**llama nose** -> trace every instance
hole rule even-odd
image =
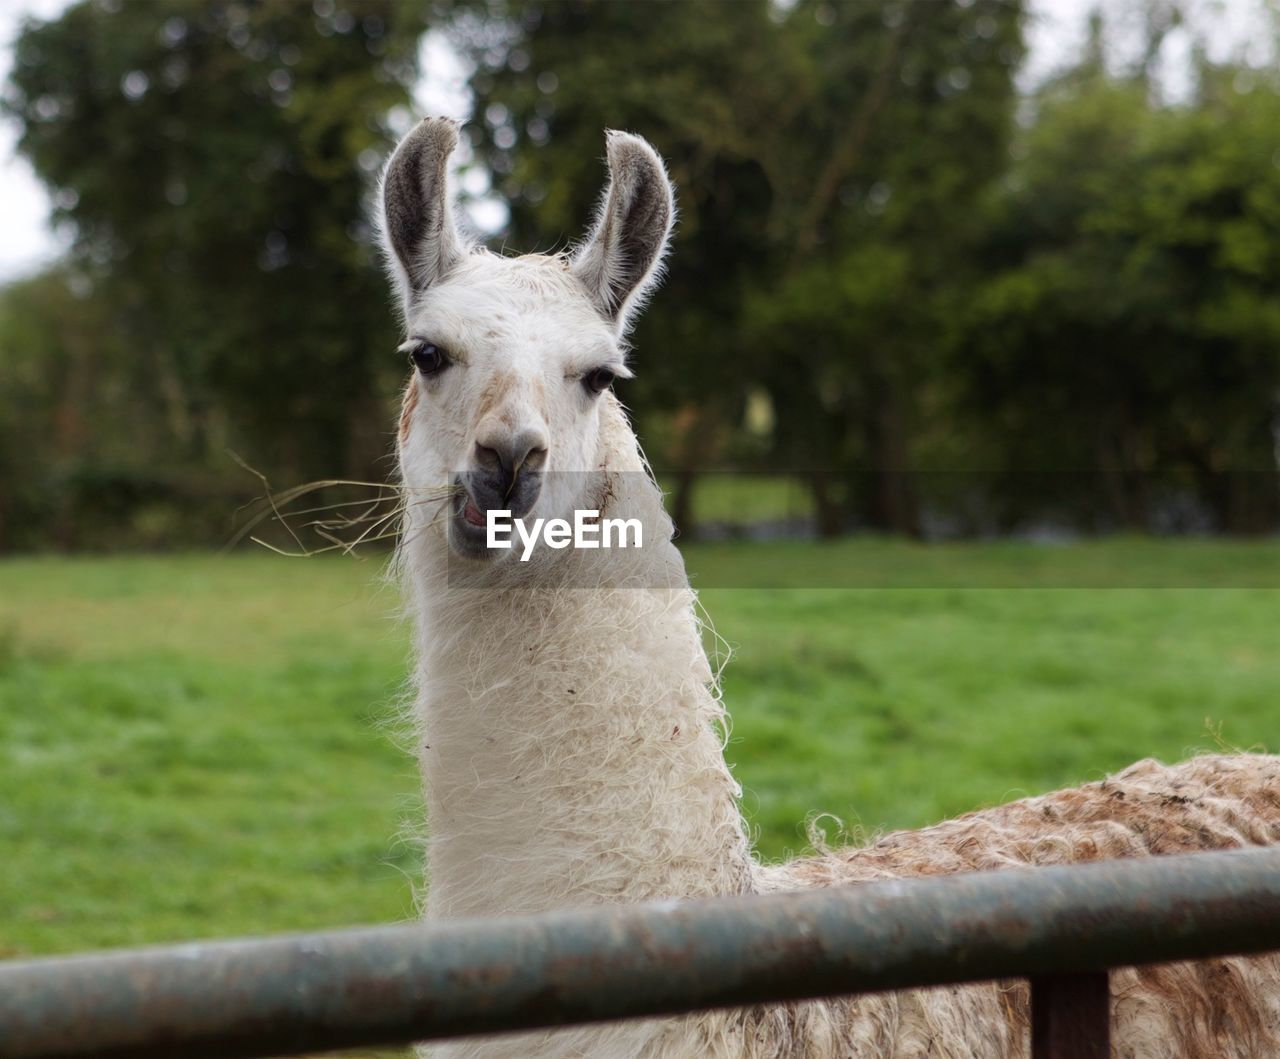
[[[533,430],[485,434],[475,443],[474,458],[476,469],[465,476],[466,486],[472,500],[480,511],[509,510],[518,518],[530,512],[540,493],[542,472],[547,462],[547,448],[544,434]]]
[[[547,450],[543,439],[537,431],[528,430],[483,442],[477,441],[475,447],[475,458],[478,465],[489,472],[500,476],[508,490],[513,488],[520,474],[526,471],[532,472],[540,470],[546,462]]]

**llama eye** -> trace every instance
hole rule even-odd
[[[582,384],[591,394],[598,394],[611,385],[616,377],[615,373],[607,368],[601,367],[584,374],[582,378]]]
[[[443,350],[435,344],[424,342],[413,347],[410,352],[410,358],[415,367],[423,376],[428,377],[439,373],[449,362]]]

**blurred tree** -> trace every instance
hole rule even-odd
[[[233,443],[264,469],[296,475],[374,474],[385,447],[383,395],[389,378],[403,370],[363,205],[372,178],[392,140],[386,116],[409,99],[421,22],[408,0],[317,0],[313,5],[284,0],[158,0],[145,4],[82,0],[52,22],[28,22],[18,40],[6,107],[22,124],[20,147],[55,194],[58,216],[74,225],[76,259],[110,311],[105,325],[146,373],[167,427],[167,450],[197,462]]]
[[[921,459],[919,440],[936,408],[943,365],[939,359],[955,304],[973,283],[972,253],[983,231],[978,205],[983,193],[1004,170],[1016,96],[1012,76],[1022,57],[1022,4],[977,0],[971,3],[834,5],[801,2],[791,15],[807,40],[804,51],[820,64],[816,93],[800,108],[792,155],[802,184],[786,205],[778,227],[788,245],[780,272],[750,293],[748,308],[758,333],[768,337],[759,370],[789,428],[779,433],[779,453],[787,464],[812,470],[817,506],[826,533],[848,522],[898,532],[919,533],[920,515],[912,471]],[[767,351],[790,345],[808,351],[803,369]]]
[[[644,426],[664,429],[652,455],[668,466],[704,466],[733,453],[711,443],[739,421],[749,396],[774,405],[776,430],[761,447],[738,449],[755,461],[810,473],[828,532],[844,524],[846,494],[871,525],[910,530],[917,524],[907,476],[917,383],[930,370],[934,303],[964,269],[960,256],[974,233],[968,203],[1001,168],[1013,101],[1012,72],[1021,56],[1021,5],[988,0],[915,4],[892,0],[863,4],[745,2],[649,4],[531,1],[504,5],[500,19],[486,3],[453,4],[452,35],[476,67],[471,81],[482,120],[471,127],[476,148],[499,177],[499,189],[512,206],[511,232],[523,245],[555,246],[584,229],[600,182],[600,129],[619,126],[644,132],[667,159],[680,192],[681,219],[668,282],[636,336],[648,359],[629,391]],[[869,496],[843,489],[844,479],[876,470],[883,485]]]
[[[231,533],[233,512],[246,500],[247,482],[224,455],[210,466],[173,444],[178,429],[170,420],[164,380],[118,326],[119,312],[105,285],[94,286],[77,267],[65,263],[0,289],[0,448],[0,552],[55,547],[66,550],[220,545]]]
[[[522,247],[557,248],[585,233],[604,182],[603,133],[606,128],[632,129],[648,137],[664,157],[678,189],[679,220],[666,283],[652,309],[640,318],[636,341],[643,354],[639,378],[626,386],[625,396],[636,408],[643,438],[656,465],[687,472],[720,460],[751,383],[742,327],[742,293],[768,266],[777,245],[768,232],[773,181],[791,176],[782,163],[786,116],[800,103],[789,95],[813,75],[796,39],[779,29],[776,10],[763,0],[721,5],[704,2],[649,4],[577,1],[508,3],[497,18],[489,3],[464,1],[451,5],[450,37],[475,66],[471,80],[478,118],[468,128],[478,156],[495,174],[496,188],[511,206],[509,236]],[[673,501],[676,522],[688,531],[689,475]]]
[[[53,481],[56,466],[67,459],[68,451],[80,448],[80,390],[94,387],[95,360],[92,356],[103,321],[77,312],[75,301],[62,277],[44,274],[0,290],[0,391],[5,397],[0,403],[0,550],[37,547],[56,524],[58,494]]]
[[[1027,471],[1087,471],[1101,475],[1109,502],[1103,520],[1137,529],[1155,529],[1176,493],[1196,496],[1219,530],[1272,530],[1279,514],[1275,454],[1280,368],[1280,177],[1272,131],[1280,120],[1280,82],[1274,76],[1202,65],[1199,92],[1189,105],[1158,107],[1144,76],[1111,78],[1100,67],[1076,72],[1048,90],[1008,180],[988,246],[988,275],[972,305],[965,339],[956,347],[955,376],[965,382],[966,407],[997,443],[995,462],[1027,485]],[[1057,476],[1059,491],[1071,476]]]

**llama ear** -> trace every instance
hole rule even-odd
[[[442,277],[466,252],[455,227],[448,192],[448,162],[458,142],[458,124],[447,118],[427,118],[404,137],[390,158],[382,180],[383,234],[393,271],[407,303]]]
[[[642,137],[611,130],[607,135],[607,151],[610,179],[593,231],[574,257],[572,268],[604,316],[613,323],[620,334],[626,330],[628,320],[659,279],[675,215],[674,192],[661,158]]]

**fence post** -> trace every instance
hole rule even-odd
[[[1106,971],[1093,973],[1049,975],[1031,978],[1031,1015],[1032,1059],[1110,1059],[1110,1018],[1109,975]]]

